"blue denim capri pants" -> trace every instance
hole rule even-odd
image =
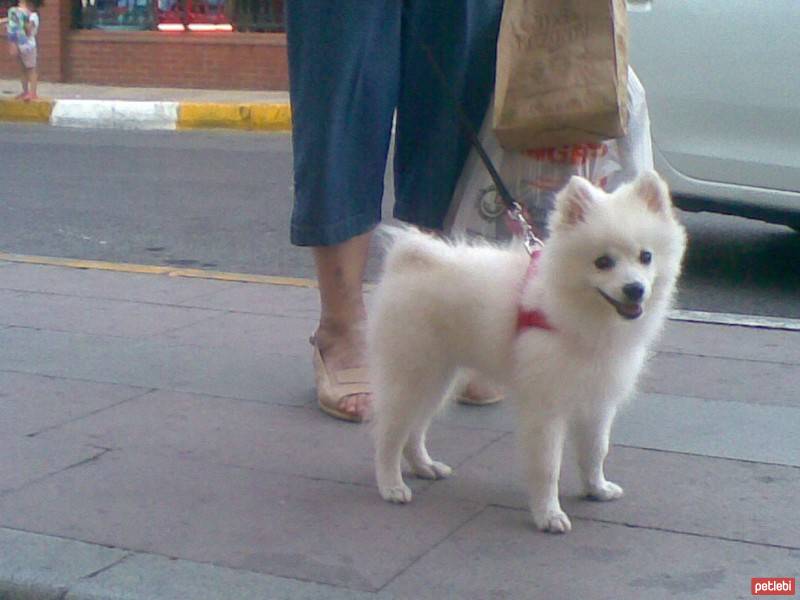
[[[470,146],[459,127],[458,118],[444,88],[431,67],[420,40],[429,45],[458,100],[476,130],[480,127],[493,89],[497,36],[502,0],[289,0],[286,4],[290,89],[293,116],[294,202],[291,226],[291,242],[301,246],[324,246],[337,244],[373,229],[380,220],[385,171],[394,114],[396,109],[394,170],[396,218],[427,228],[441,229],[459,175]]]

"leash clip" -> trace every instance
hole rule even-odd
[[[522,206],[515,200],[511,200],[507,212],[510,218],[519,228],[519,233],[525,248],[528,254],[532,255],[536,249],[544,247],[544,242],[536,236],[531,226],[525,217]]]

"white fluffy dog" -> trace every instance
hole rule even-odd
[[[685,231],[675,218],[667,186],[656,173],[649,172],[609,195],[578,176],[559,194],[549,225],[551,235],[544,248],[531,259],[521,248],[444,241],[411,229],[396,229],[370,317],[368,340],[375,397],[373,430],[376,444],[375,466],[379,492],[386,501],[406,504],[413,497],[400,472],[403,456],[418,477],[433,479],[449,476],[451,467],[431,459],[426,448],[426,432],[459,369],[465,367],[481,371],[494,381],[505,383],[519,410],[519,439],[525,460],[531,512],[537,528],[552,532],[569,532],[572,523],[559,504],[558,484],[563,446],[568,432],[574,436],[585,494],[596,500],[614,500],[623,494],[622,488],[604,477],[604,461],[608,451],[610,430],[617,408],[631,394],[649,347],[664,323],[679,273],[686,242]]]

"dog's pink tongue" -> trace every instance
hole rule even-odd
[[[617,307],[620,313],[623,317],[630,319],[635,319],[642,315],[643,310],[640,304],[621,304]]]

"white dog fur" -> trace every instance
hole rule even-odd
[[[538,529],[553,532],[569,532],[572,523],[559,504],[558,483],[563,448],[568,432],[574,437],[585,494],[596,500],[613,500],[623,495],[622,487],[605,479],[603,466],[608,450],[611,425],[618,407],[632,392],[647,351],[665,321],[679,273],[686,242],[685,231],[676,220],[666,184],[652,171],[609,195],[576,176],[559,195],[549,224],[550,236],[539,256],[535,275],[528,277],[529,256],[519,247],[444,241],[412,229],[396,229],[374,300],[367,335],[374,390],[373,432],[376,446],[375,467],[379,492],[387,502],[408,503],[413,495],[401,476],[403,456],[418,477],[433,479],[449,476],[451,467],[430,458],[426,448],[426,432],[458,371],[465,367],[485,373],[491,380],[505,384],[519,411],[519,441],[525,462],[531,514]],[[531,328],[516,330],[519,307],[540,310],[554,329]]]

